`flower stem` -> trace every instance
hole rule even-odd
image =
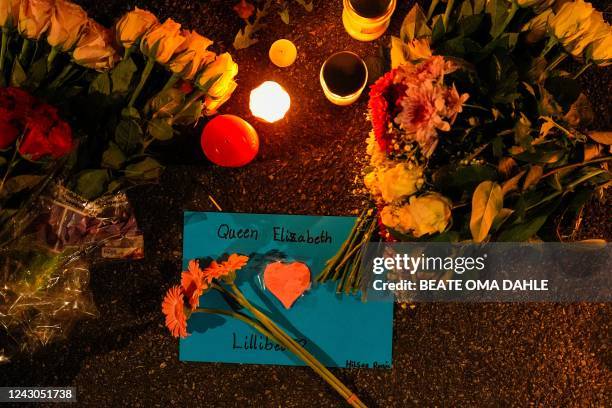
[[[262,324],[268,330],[290,350],[294,353],[306,363],[325,380],[353,407],[364,408],[367,406],[349,389],[322,364],[305,349],[289,336],[264,314],[251,304],[242,294],[233,282],[228,284],[239,301],[241,305],[251,312]]]
[[[47,71],[50,72],[53,65],[53,63],[59,52],[59,51],[58,47],[52,47],[48,55],[47,60]]]
[[[549,72],[556,68],[560,63],[566,59],[567,55],[567,53],[563,52],[561,52],[549,65],[546,69],[547,72]]]
[[[168,90],[173,87],[180,78],[180,75],[173,73],[171,77],[168,80],[162,89],[161,92],[164,92]]]
[[[152,71],[155,64],[155,60],[153,58],[149,58],[141,75],[139,83],[134,91],[128,104],[128,107],[132,108],[136,101],[148,79]]]
[[[18,58],[21,64],[25,67],[27,57],[31,43],[29,39],[25,38],[24,37],[21,50]]]
[[[573,77],[574,81],[575,80],[584,73],[587,69],[593,65],[593,63],[592,62],[588,62],[590,63],[584,65]]]
[[[0,74],[3,78],[4,76],[4,68],[8,44],[10,37],[10,35],[9,30],[3,27],[2,30],[2,39],[0,51]]]

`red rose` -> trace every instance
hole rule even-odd
[[[46,156],[50,156],[55,159],[60,158],[69,153],[72,147],[72,134],[71,129],[68,124],[57,117],[56,110],[50,106],[43,104],[27,120],[24,135],[19,147],[19,153],[23,156],[30,160],[37,161]]]

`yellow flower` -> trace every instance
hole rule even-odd
[[[591,58],[596,65],[603,66],[607,66],[612,64],[612,27],[608,34],[593,43],[591,51]]]
[[[581,0],[577,0],[562,5],[558,12],[549,18],[548,23],[549,29],[554,37],[562,44],[566,51],[575,57],[579,58],[587,46],[605,36],[608,32],[608,26],[603,19],[603,14],[595,10],[591,4]]]
[[[419,190],[423,184],[423,168],[406,163],[400,163],[388,169],[382,169],[378,170],[376,175],[378,187],[383,200],[389,203],[411,196]]]
[[[207,95],[213,98],[222,98],[235,89],[234,77],[238,74],[238,66],[232,59],[230,53],[225,53],[216,57],[216,59],[210,64],[209,64],[199,77],[196,84],[199,88],[207,92]]]
[[[19,12],[21,0],[0,0],[0,27],[15,27],[18,21],[19,16]]]
[[[412,196],[407,204],[400,207],[388,206],[383,209],[381,213],[381,220],[384,225],[401,233],[411,235],[418,238],[424,235],[443,232],[447,228],[451,214],[450,202],[439,194],[429,193],[419,197]]]
[[[208,116],[215,114],[220,106],[224,104],[231,96],[233,92],[237,87],[237,83],[232,80],[229,84],[227,91],[221,98],[214,98],[210,96],[206,95],[204,102],[204,114]]]
[[[75,45],[81,34],[84,27],[88,20],[86,12],[78,5],[62,0],[57,0],[51,12],[49,31],[47,37],[47,41],[52,47],[56,47],[65,52],[71,49]]]
[[[162,64],[166,64],[172,57],[176,51],[184,43],[185,39],[181,34],[181,25],[171,19],[167,19],[164,23],[153,26],[142,38],[140,47],[142,52],[148,57],[153,59]]]
[[[186,40],[181,47],[177,50],[178,54],[170,62],[168,66],[171,71],[176,74],[181,75],[183,79],[190,80],[194,78],[196,74],[201,68],[215,59],[215,53],[206,49],[214,42],[193,31],[185,33]]]
[[[78,42],[73,52],[73,58],[76,63],[82,66],[100,71],[104,71],[113,67],[118,59],[118,55],[116,50],[113,45],[113,37],[111,31],[92,20],[89,20],[82,36]]]
[[[54,0],[22,0],[20,6],[18,26],[18,31],[25,37],[32,40],[38,40],[43,33],[48,29],[50,22],[50,18]]]
[[[123,15],[120,20],[116,23],[115,27],[117,42],[127,49],[131,48],[152,26],[158,24],[158,20],[156,16],[150,12],[136,7],[135,9]]]

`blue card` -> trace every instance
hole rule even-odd
[[[390,368],[392,363],[393,304],[384,302],[363,303],[358,296],[336,295],[334,283],[314,286],[302,296],[288,310],[263,284],[263,271],[269,262],[304,262],[310,269],[312,280],[322,270],[326,261],[333,256],[347,237],[356,219],[352,217],[311,216],[192,212],[184,212],[183,268],[187,268],[189,259],[218,259],[233,253],[248,255],[250,260],[247,266],[237,272],[236,284],[252,304],[263,310],[292,337],[328,367],[355,367]],[[180,360],[187,361],[288,365],[305,365],[302,361],[241,321],[216,315],[196,313],[188,321],[189,337],[180,340]],[[200,306],[209,308],[228,307],[217,291],[210,291],[201,297]]]

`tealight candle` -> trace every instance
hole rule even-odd
[[[269,57],[272,62],[277,66],[282,68],[287,67],[291,65],[295,62],[297,55],[297,51],[296,47],[290,40],[284,39],[279,39],[272,44],[269,51]]]
[[[320,82],[325,95],[329,101],[337,105],[344,106],[352,104],[359,98],[367,83],[368,73],[366,64],[359,56],[352,52],[347,51],[343,51],[334,54],[327,59],[321,67],[320,76]]]
[[[343,9],[342,18],[345,29],[350,36],[361,41],[371,41],[376,39],[383,35],[390,23],[391,17],[396,7],[397,0],[343,0]]]
[[[289,109],[290,105],[290,98],[288,93],[278,83],[271,81],[267,81],[251,91],[250,98],[250,109],[253,115],[258,118],[270,123],[275,122],[283,118]]]

